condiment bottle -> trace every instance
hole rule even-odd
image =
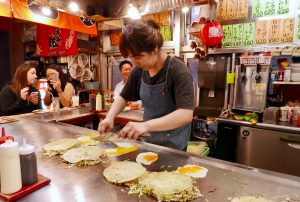
[[[102,97],[100,93],[98,93],[96,97],[96,110],[102,110]]]
[[[14,141],[14,137],[12,136],[6,136],[5,132],[5,128],[3,126],[2,129],[2,136],[0,138],[0,144],[2,144],[6,142],[6,140],[10,140]]]
[[[34,146],[26,143],[26,139],[24,137],[23,141],[23,145],[19,148],[20,158],[21,169],[22,183],[23,186],[29,185],[34,183],[37,182],[38,178],[37,171],[37,161]]]
[[[4,194],[10,194],[19,191],[22,187],[21,171],[20,164],[19,150],[18,143],[10,140],[7,140],[5,143],[0,145],[0,162],[1,184],[1,192]]]
[[[96,106],[96,97],[93,91],[90,95],[89,100],[90,106],[90,110],[95,110]]]

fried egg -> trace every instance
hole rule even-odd
[[[136,158],[136,162],[146,165],[149,165],[158,160],[158,155],[156,153],[150,152],[146,152],[138,154]]]
[[[208,169],[200,166],[194,165],[186,165],[183,167],[178,167],[176,171],[176,173],[178,173],[190,176],[194,178],[204,178],[206,176]]]
[[[86,145],[91,146],[100,144],[99,143],[99,141],[97,141],[88,136],[81,136],[77,138],[77,139],[81,145]]]
[[[137,150],[139,148],[135,145],[130,143],[118,142],[116,142],[117,147],[109,149],[105,149],[104,154],[108,155],[109,156],[117,156],[129,153]]]

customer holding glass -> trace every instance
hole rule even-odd
[[[52,100],[51,96],[59,98],[61,107],[69,107],[72,103],[72,97],[75,93],[75,89],[74,87],[69,81],[67,77],[62,71],[60,67],[56,65],[49,65],[46,69],[46,75],[48,82],[49,86],[48,91],[45,96],[44,101],[46,105],[50,105]]]
[[[1,90],[0,95],[0,115],[14,115],[19,114],[28,113],[41,108],[41,102],[39,91],[33,87],[34,82],[37,77],[36,72],[36,67],[32,64],[22,64],[17,68],[12,81],[11,84],[7,85]]]

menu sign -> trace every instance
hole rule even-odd
[[[233,29],[232,25],[224,25],[223,27],[222,25],[223,32],[222,47],[224,48],[228,47],[232,47],[232,38],[233,40],[232,29]]]
[[[276,14],[276,1],[278,0],[265,0],[264,3],[264,16],[272,16]]]
[[[227,7],[226,18],[224,19],[236,19],[237,17],[237,10],[238,0],[227,0]]]
[[[224,20],[226,17],[226,10],[227,0],[219,0],[219,2],[217,6],[216,16],[217,20]]]
[[[252,3],[252,18],[257,18],[267,16],[273,16],[277,15],[288,14],[290,11],[289,6],[290,8],[290,0],[253,0]]]
[[[232,25],[232,30],[233,34],[232,32],[233,38],[233,46],[236,47],[242,46],[244,45],[243,42],[243,24],[234,24],[236,25]]]
[[[278,0],[278,5],[277,3],[278,8],[278,12],[276,13],[281,14],[288,14],[289,12],[289,1],[291,0]]]
[[[294,28],[294,44],[300,44],[300,11],[296,16],[295,20],[296,18],[296,20]]]
[[[254,45],[255,29],[255,23],[247,23],[243,24],[243,44],[246,46],[250,46]]]
[[[269,30],[268,27],[269,21],[257,21],[256,24],[256,44],[266,44],[268,41]]]
[[[282,32],[281,43],[291,43],[293,42],[294,26],[294,20],[293,18],[289,18],[287,19],[283,19],[282,22],[283,26],[282,27]]]
[[[242,19],[246,19],[248,16],[248,10],[249,6],[248,4],[248,0],[219,0],[217,7],[216,16],[217,20],[223,20]]]
[[[282,33],[281,24],[281,20],[277,19],[273,20],[270,20],[269,23],[269,43],[272,44],[280,43],[281,41],[282,35],[281,37]]]
[[[238,0],[238,6],[237,19],[243,19],[248,18],[248,0]]]

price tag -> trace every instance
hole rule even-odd
[[[252,18],[256,18],[263,17],[264,15],[264,3],[263,5],[262,1],[258,0],[253,0],[252,3]]]
[[[282,43],[291,43],[293,42],[294,26],[294,18],[289,18],[287,19],[283,19],[282,33],[281,42]]]
[[[233,46],[236,47],[242,46],[244,45],[243,42],[243,24],[234,24],[236,25],[232,25],[233,41]]]
[[[232,31],[232,25],[225,25],[221,28],[223,28],[223,32],[222,47],[224,48],[228,47],[232,47],[232,42],[233,38]]]
[[[255,23],[246,23],[242,26],[244,26],[243,31],[243,44],[246,46],[250,46],[254,45],[255,31]]]
[[[290,0],[278,0],[277,9],[277,14],[288,14],[289,12],[289,8]]]
[[[269,23],[269,42],[270,44],[274,44],[281,43],[282,33],[282,20],[280,19],[276,19],[274,20],[270,20]]]
[[[226,16],[226,10],[227,4],[227,0],[219,0],[219,4],[218,2],[217,7],[216,16],[217,20],[225,20]]]
[[[265,20],[267,21],[257,21],[256,24],[256,44],[266,44],[268,42],[269,32],[269,31],[268,27],[269,21]]]
[[[276,15],[276,0],[265,0],[264,3],[264,16],[271,16]]]
[[[227,8],[226,15],[227,13],[226,18],[227,20],[234,19],[238,18],[237,17],[237,12],[238,0],[227,0]]]
[[[238,6],[237,19],[244,19],[248,18],[248,0],[238,0]]]

